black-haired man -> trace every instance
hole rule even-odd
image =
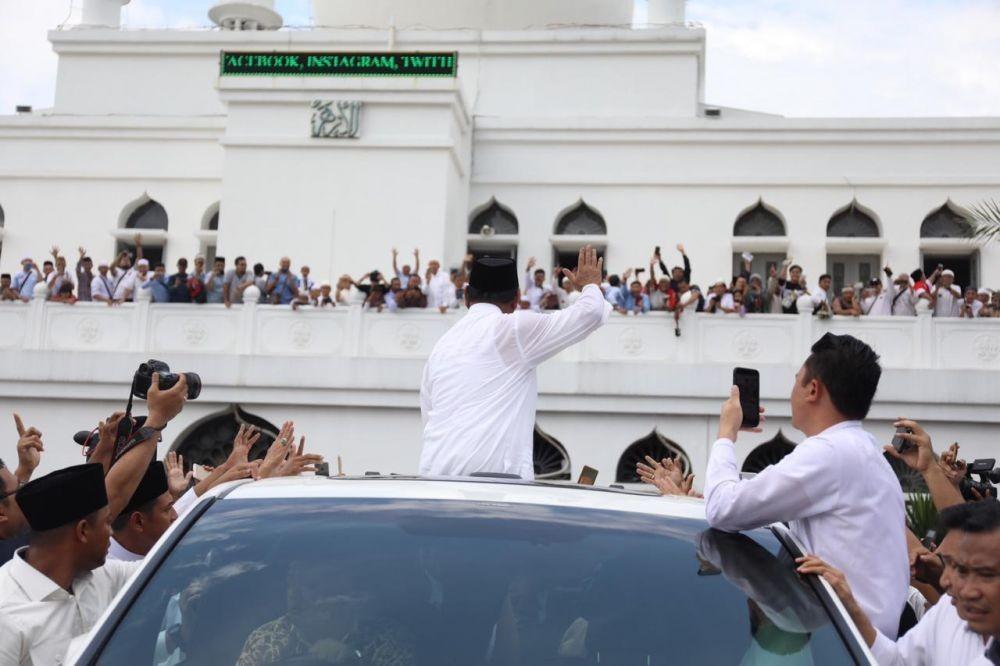
[[[787,521],[792,532],[802,541],[807,552],[816,553],[847,573],[857,587],[859,602],[883,634],[895,638],[909,587],[909,571],[905,532],[904,502],[901,488],[876,439],[862,428],[861,420],[868,414],[881,374],[877,355],[864,343],[850,336],[826,334],[819,340],[795,377],[791,394],[792,426],[808,436],[788,456],[749,480],[740,480],[733,447],[743,419],[737,386],[732,387],[729,400],[722,407],[718,439],[712,449],[707,470],[705,490],[707,519],[711,526],[732,532]]]
[[[181,410],[186,399],[187,383],[183,376],[172,389],[160,391],[158,376],[154,373],[147,401],[149,412],[145,424],[134,436],[135,444],[122,454],[105,477],[103,465],[92,463],[66,468],[34,480],[17,490],[15,498],[31,530],[27,547],[18,550],[10,561],[0,567],[0,664],[60,664],[72,639],[89,631],[139,564],[106,561],[111,533],[111,517],[121,512],[136,489],[159,442],[159,433]]]
[[[540,363],[588,336],[606,321],[611,309],[599,287],[603,262],[589,245],[580,251],[576,272],[562,270],[582,292],[574,306],[547,315],[517,308],[520,302],[516,265],[511,259],[484,257],[474,262],[465,298],[470,311],[437,342],[425,366],[421,390],[421,409],[424,425],[420,469],[421,475],[460,476],[478,472],[507,473],[527,479],[534,479],[532,450],[537,394],[536,368]]]
[[[937,551],[944,566],[939,585],[946,594],[921,619],[919,623],[895,643],[874,626],[863,608],[856,600],[849,584],[850,577],[815,556],[800,558],[799,573],[820,575],[832,585],[879,664],[886,666],[955,666],[1000,664],[1000,504],[995,499],[951,506],[940,513],[940,529],[945,535]]]
[[[174,498],[170,492],[165,468],[162,461],[155,461],[150,464],[133,495],[124,509],[111,523],[112,533],[107,559],[125,561],[137,561],[144,558],[177,517],[174,507]]]

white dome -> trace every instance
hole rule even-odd
[[[634,0],[313,0],[315,23],[317,27],[361,26],[388,27],[394,18],[397,28],[422,27],[440,29],[474,28],[479,29],[514,30],[529,28],[544,28],[551,25],[613,25],[630,26],[632,22]]]

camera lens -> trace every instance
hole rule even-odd
[[[184,373],[187,381],[187,396],[190,401],[198,398],[202,389],[202,384],[199,374],[192,372]]]

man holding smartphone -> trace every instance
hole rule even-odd
[[[895,638],[909,587],[909,564],[906,544],[904,502],[901,488],[876,439],[861,427],[877,388],[881,372],[876,353],[864,343],[850,336],[826,334],[812,346],[812,352],[796,375],[791,394],[792,426],[808,436],[792,453],[749,480],[740,480],[733,446],[744,422],[738,387],[733,386],[729,400],[722,407],[718,439],[713,446],[708,464],[705,491],[707,520],[712,527],[736,532],[785,521],[808,553],[814,553],[844,572],[852,582],[858,602],[882,634]]]

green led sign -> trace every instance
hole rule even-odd
[[[219,72],[224,76],[353,76],[456,77],[458,53],[417,53],[307,52],[294,53],[232,52],[222,51]]]

